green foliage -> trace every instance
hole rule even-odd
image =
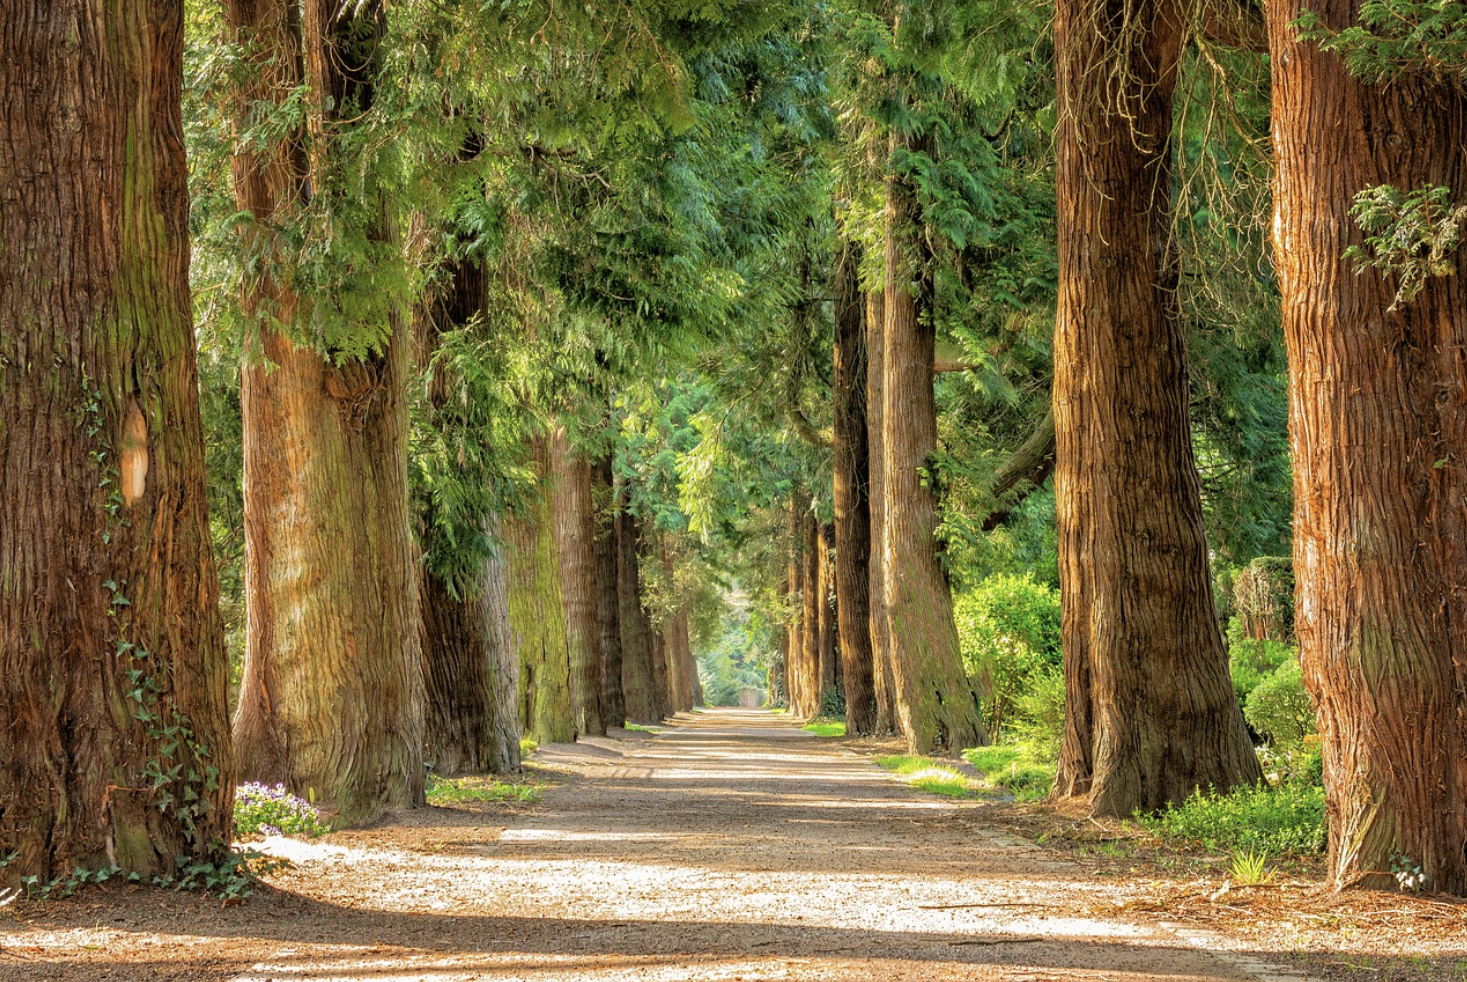
[[[986,696],[986,720],[990,733],[1002,733],[1026,721],[1018,704],[1035,676],[1060,665],[1060,601],[1058,591],[1037,582],[1027,575],[996,574],[955,599],[954,613],[966,669],[979,683]]]
[[[235,834],[238,839],[259,835],[295,835],[318,836],[331,830],[312,804],[291,794],[281,785],[269,786],[251,782],[237,786],[235,793]]]
[[[1355,261],[1357,274],[1371,268],[1400,277],[1397,293],[1389,309],[1393,311],[1415,299],[1430,278],[1453,275],[1456,271],[1455,253],[1460,246],[1463,226],[1467,223],[1467,205],[1452,205],[1450,187],[1431,185],[1405,192],[1388,184],[1364,189],[1356,194],[1350,213],[1366,235],[1364,247],[1351,246],[1344,256]],[[1456,8],[1467,9],[1461,3],[1455,3]]]
[[[1297,659],[1291,658],[1262,680],[1248,696],[1244,711],[1249,724],[1276,749],[1297,748],[1304,739],[1315,732],[1315,715],[1312,702],[1303,684],[1301,668]]]
[[[846,724],[841,720],[821,719],[802,725],[802,730],[812,733],[818,737],[829,738],[842,737],[846,735]]]
[[[1033,739],[965,750],[962,757],[982,774],[985,782],[1012,794],[1018,801],[1036,801],[1048,796],[1053,786],[1057,768],[1057,744]]]
[[[1300,41],[1320,41],[1320,49],[1341,55],[1352,75],[1377,84],[1412,76],[1459,84],[1467,81],[1467,8],[1458,0],[1364,0],[1358,11],[1359,24],[1332,31],[1315,13],[1305,10],[1292,26],[1298,31]]]
[[[544,784],[532,782],[508,782],[486,777],[468,777],[449,779],[429,774],[426,792],[428,801],[431,805],[440,806],[474,803],[531,803],[541,800]]]
[[[1197,791],[1180,806],[1171,806],[1156,816],[1137,816],[1138,821],[1164,841],[1180,845],[1197,846],[1216,851],[1251,850],[1276,855],[1309,855],[1322,851],[1325,843],[1325,801],[1323,789],[1304,783],[1287,783],[1274,787],[1264,785],[1240,789],[1228,794]]]

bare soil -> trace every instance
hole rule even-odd
[[[876,744],[816,738],[766,710],[717,710],[683,716],[655,738],[635,732],[540,749],[535,766],[558,780],[535,805],[473,805],[415,810],[367,830],[335,833],[316,840],[270,839],[264,848],[294,862],[246,902],[110,884],[61,903],[22,903],[0,910],[0,980],[7,982],[155,979],[246,982],[464,982],[468,980],[744,980],[891,979],[1109,980],[1113,982],[1269,979],[1467,980],[1467,914],[1450,900],[1381,894],[1329,895],[1307,876],[1259,889],[1226,889],[1215,862],[1168,855],[1136,840],[1138,833],[1039,808],[928,797],[912,791],[868,760]]]

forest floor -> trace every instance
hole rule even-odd
[[[717,710],[684,715],[657,735],[630,733],[540,749],[534,767],[555,781],[538,804],[474,804],[413,810],[373,827],[310,840],[270,838],[263,848],[293,862],[245,902],[108,884],[58,903],[22,903],[0,910],[0,981],[163,980],[210,982],[454,982],[473,980],[1010,980],[1095,980],[1115,982],[1318,978],[1402,982],[1467,981],[1467,909],[1444,900],[1384,894],[1333,896],[1308,879],[1220,892],[1220,874],[1129,847],[1132,833],[1030,806],[928,797],[910,789],[870,762],[879,744],[816,738],[766,710]]]

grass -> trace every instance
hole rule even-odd
[[[1200,846],[1210,850],[1254,853],[1281,856],[1317,854],[1323,850],[1325,838],[1323,789],[1303,782],[1286,782],[1275,787],[1264,784],[1224,794],[1197,792],[1180,806],[1170,807],[1156,816],[1138,816],[1139,823],[1163,841],[1173,845]]]
[[[946,797],[959,798],[974,798],[982,789],[972,780],[954,769],[931,758],[915,756],[888,756],[875,758],[879,765],[904,779],[905,783],[917,790]]]
[[[1056,753],[1035,741],[1022,741],[970,749],[963,752],[964,759],[982,774],[986,783],[1012,794],[1018,801],[1035,801],[1047,797],[1052,787],[1056,770]]]
[[[511,782],[476,776],[449,779],[430,775],[428,780],[427,797],[429,803],[438,806],[472,803],[504,803],[508,802],[531,803],[540,800],[544,784],[532,782]]]
[[[803,725],[802,730],[812,733],[819,737],[827,738],[842,737],[846,735],[846,725],[843,721],[821,720],[816,720]]]

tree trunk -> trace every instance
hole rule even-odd
[[[851,735],[872,735],[876,730],[876,705],[873,667],[869,570],[871,547],[871,521],[868,501],[869,467],[866,402],[867,375],[865,302],[858,285],[859,248],[849,244],[837,265],[835,276],[836,316],[834,406],[834,497],[836,553],[836,605],[846,703],[846,730]]]
[[[1058,178],[1061,271],[1055,350],[1056,493],[1058,508],[1067,717],[1055,794],[1087,797],[1094,814],[1124,816],[1181,801],[1199,786],[1223,789],[1258,780],[1261,774],[1232,689],[1212,597],[1199,489],[1190,436],[1185,350],[1177,303],[1178,266],[1170,232],[1172,98],[1183,32],[1178,11],[1164,0],[1106,0],[1098,13],[1094,0],[1061,0],[1055,31],[1061,84]],[[1097,89],[1095,78],[1109,79],[1120,64],[1124,91]]]
[[[349,824],[372,822],[387,806],[423,804],[423,686],[417,617],[417,580],[408,521],[406,384],[408,343],[398,323],[380,354],[338,365],[267,327],[260,328],[262,362],[245,366],[242,375],[248,640],[234,733],[241,777],[288,784]],[[356,26],[372,37],[381,29],[374,10],[336,22],[334,6],[315,0],[298,25],[292,3],[225,4],[229,25],[261,46],[262,97],[278,98],[301,80],[318,92],[350,93],[359,109],[370,104],[374,59],[342,58],[334,46]],[[263,226],[295,206],[305,192],[297,141],[286,141],[274,156],[243,154],[234,161],[238,202]],[[246,284],[245,307],[265,319],[291,324],[298,306],[296,298],[267,276]],[[313,119],[312,128],[343,124],[339,120]],[[318,172],[316,184],[326,187],[330,175]],[[330,167],[328,160],[312,160],[314,170]],[[386,237],[385,226],[369,231],[375,237]],[[300,61],[308,69],[303,80],[296,75]]]
[[[550,445],[554,477],[554,517],[564,604],[566,633],[569,652],[571,698],[577,735],[606,735],[601,708],[601,680],[602,658],[596,575],[595,516],[591,462],[574,454],[563,429],[556,429]]]
[[[821,609],[823,602],[821,595],[822,582],[820,554],[820,527],[814,516],[807,512],[801,512],[801,525],[802,645],[800,663],[802,702],[798,715],[812,717],[819,715],[822,698],[821,658],[822,636]]]
[[[507,595],[503,589],[502,558],[485,564],[484,576],[472,594],[454,597],[444,581],[423,567],[420,579],[420,619],[426,693],[425,759],[437,775],[448,776],[509,771],[519,766],[519,721],[514,688],[519,669],[508,627]],[[489,582],[496,574],[494,567],[499,565],[497,590]],[[506,705],[503,694],[507,688],[512,694]]]
[[[868,444],[868,500],[870,519],[870,561],[868,565],[873,698],[874,702],[874,734],[883,736],[896,730],[895,682],[890,654],[889,627],[885,596],[885,574],[884,531],[885,526],[884,445],[885,303],[884,292],[871,292],[866,295],[866,349],[868,360],[866,380],[866,401]]]
[[[623,510],[616,515],[619,610],[622,645],[622,674],[627,720],[643,724],[654,724],[660,721],[653,666],[651,625],[641,602],[640,562],[638,552],[639,524],[635,517]]]
[[[841,673],[836,642],[837,628],[837,616],[832,600],[834,593],[835,567],[833,552],[833,525],[817,524],[817,533],[819,581],[817,591],[817,599],[819,614],[819,634],[818,653],[819,705],[816,711],[823,713],[839,694],[841,687]]]
[[[1306,684],[1316,702],[1323,748],[1329,817],[1329,867],[1335,886],[1394,886],[1393,868],[1421,868],[1429,889],[1467,894],[1467,615],[1461,604],[1467,572],[1467,404],[1463,398],[1463,351],[1467,344],[1467,250],[1449,259],[1456,275],[1430,278],[1417,298],[1390,312],[1398,281],[1368,270],[1357,276],[1342,254],[1363,239],[1348,212],[1355,192],[1386,183],[1407,191],[1427,185],[1448,185],[1458,205],[1467,202],[1467,102],[1459,89],[1408,76],[1371,86],[1349,77],[1339,57],[1295,41],[1291,24],[1304,8],[1296,1],[1268,5],[1276,147],[1275,242],[1291,376],[1291,427],[1296,492],[1294,568],[1298,592],[1295,620]],[[1307,3],[1325,27],[1339,31],[1357,22],[1359,6],[1346,0]]]
[[[884,584],[898,723],[913,753],[955,752],[988,742],[977,697],[964,671],[947,580],[937,551],[937,499],[921,475],[937,445],[933,366],[935,355],[935,332],[931,309],[933,287],[916,189],[903,177],[892,173],[887,180],[886,309],[883,396]]]
[[[0,143],[4,206],[0,208],[0,558],[0,858],[0,887],[115,864],[146,879],[175,872],[179,860],[223,860],[231,837],[234,771],[226,721],[228,672],[204,491],[204,456],[188,277],[188,195],[181,112],[183,36],[182,4],[79,2],[69,4],[9,3],[0,15],[0,88],[6,108]]]
[[[598,462],[593,471],[593,499],[596,529],[595,542],[596,564],[597,622],[602,654],[601,699],[605,726],[622,727],[627,719],[623,683],[621,625],[618,588],[616,519],[614,513],[613,459],[608,455]]]
[[[504,519],[508,575],[509,620],[521,671],[520,720],[524,731],[538,743],[571,742],[575,736],[575,719],[571,693],[571,667],[553,513],[554,490],[550,486],[550,454],[545,437],[532,441],[536,473],[546,477],[546,483],[522,513]]]

